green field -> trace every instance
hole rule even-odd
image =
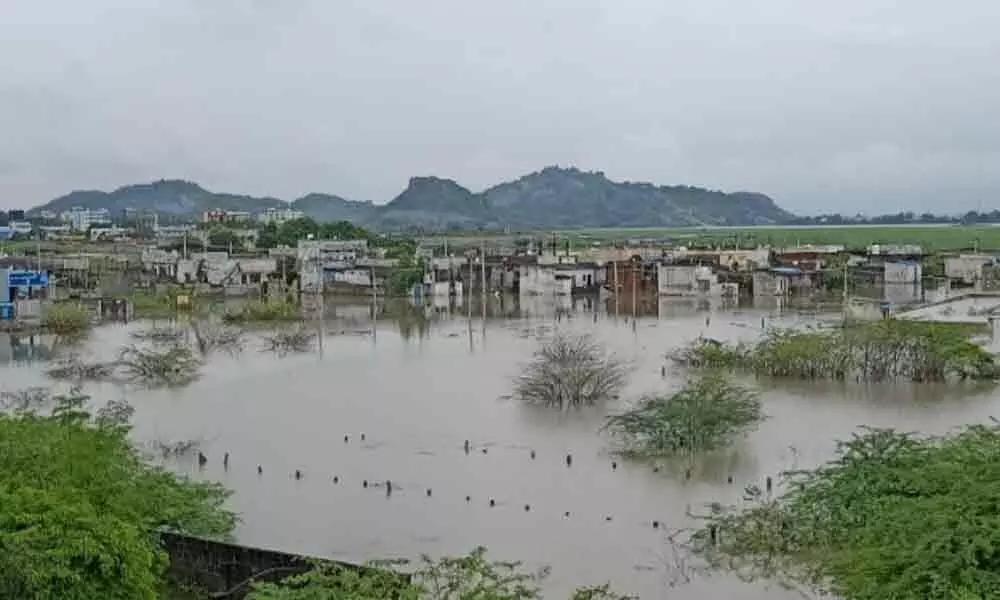
[[[768,245],[781,247],[802,244],[828,244],[843,245],[849,248],[861,248],[873,244],[917,244],[930,251],[986,249],[1000,249],[1000,227],[985,225],[967,226],[949,225],[907,226],[839,226],[817,227],[743,227],[739,228],[615,229],[569,231],[560,233],[573,239],[584,240],[668,239],[681,243],[710,243],[728,246],[745,246]]]
[[[843,245],[851,249],[861,249],[873,244],[919,244],[925,251],[934,252],[965,250],[1000,250],[1000,227],[985,225],[964,226],[954,225],[926,225],[877,226],[858,225],[854,226],[813,226],[737,227],[642,229],[636,228],[567,230],[552,232],[529,232],[491,235],[475,232],[434,236],[425,239],[442,242],[446,239],[457,247],[511,243],[517,239],[532,238],[538,242],[546,242],[571,240],[573,245],[605,244],[633,240],[654,240],[675,245],[699,246],[752,247],[763,245],[782,247],[809,244]]]
[[[843,245],[850,249],[862,249],[872,244],[918,244],[927,252],[942,252],[964,250],[1000,250],[1000,226],[982,225],[936,225],[884,225],[736,227],[676,228],[616,228],[500,233],[473,231],[421,236],[421,240],[435,244],[447,243],[456,249],[482,246],[509,246],[520,240],[531,239],[538,243],[550,243],[555,239],[560,246],[568,240],[575,247],[627,242],[631,240],[653,241],[667,245],[741,247],[745,248],[763,245],[783,247],[807,244]],[[31,255],[40,250],[42,254],[69,254],[83,252],[139,252],[138,246],[108,243],[70,242],[44,242],[25,241],[0,243],[0,254]]]

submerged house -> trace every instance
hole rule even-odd
[[[605,288],[616,294],[659,295],[658,270],[661,263],[659,260],[645,260],[634,256],[632,260],[622,261],[614,261],[605,265]]]
[[[987,270],[997,263],[997,257],[989,254],[973,253],[947,257],[944,260],[944,275],[952,284],[967,285],[977,285],[985,278]]]
[[[606,270],[595,262],[581,261],[574,255],[547,255],[536,257],[533,262],[525,260],[508,262],[517,266],[516,287],[521,295],[547,295],[566,296],[597,293],[605,286]]]
[[[783,266],[778,266],[754,271],[752,281],[753,295],[757,297],[776,296],[784,296],[810,289],[814,283],[811,274],[797,267]]]
[[[711,267],[700,265],[672,264],[662,264],[658,265],[657,277],[658,293],[663,296],[715,296],[736,295],[736,285],[720,283],[718,276]]]

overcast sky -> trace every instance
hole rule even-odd
[[[74,189],[105,189],[162,178],[188,178],[214,190],[293,198],[314,190],[385,203],[415,175],[447,176],[474,190],[554,164],[604,171],[610,178],[765,192],[789,209],[804,213],[1000,209],[1000,0],[243,0],[0,0],[0,207],[32,206]]]

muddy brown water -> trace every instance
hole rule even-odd
[[[185,389],[149,391],[104,384],[87,386],[96,399],[125,398],[135,406],[135,435],[140,442],[200,439],[209,463],[200,471],[192,458],[172,466],[197,477],[220,481],[235,492],[230,504],[243,517],[236,536],[244,544],[350,560],[464,553],[485,544],[493,557],[551,566],[545,597],[564,598],[574,586],[611,582],[616,589],[646,598],[779,600],[802,597],[777,586],[743,584],[730,577],[689,573],[690,564],[677,559],[654,520],[670,529],[691,526],[684,512],[712,500],[737,501],[745,484],[759,482],[785,468],[813,465],[830,458],[836,444],[863,424],[938,433],[965,423],[983,421],[996,412],[999,396],[990,392],[936,387],[785,383],[762,389],[767,420],[729,455],[703,465],[689,481],[669,471],[619,459],[613,471],[606,437],[598,431],[605,415],[644,393],[670,390],[680,384],[684,373],[671,367],[662,378],[663,353],[702,334],[721,339],[750,339],[759,334],[762,315],[770,325],[807,325],[828,317],[766,307],[733,309],[682,301],[660,301],[651,315],[633,320],[621,305],[619,316],[594,303],[561,306],[558,321],[553,305],[540,302],[486,321],[459,308],[432,310],[431,320],[416,328],[382,315],[372,335],[339,333],[368,326],[369,306],[335,307],[339,321],[325,323],[321,346],[315,352],[279,357],[250,347],[235,357],[217,353],[199,380]],[[528,407],[509,399],[511,381],[543,335],[556,329],[591,333],[634,366],[629,386],[616,406],[566,413]],[[47,339],[16,340],[14,350],[0,340],[0,391],[47,384],[43,363],[28,359],[45,355]],[[98,328],[84,350],[89,356],[110,358],[144,323]],[[375,483],[392,480],[392,496]],[[221,462],[225,451],[231,455],[228,471]]]

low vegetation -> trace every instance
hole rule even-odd
[[[156,529],[166,528],[194,535],[225,536],[232,531],[236,517],[222,507],[229,493],[215,484],[193,483],[148,464],[130,443],[128,420],[131,412],[126,405],[111,405],[93,414],[84,409],[90,399],[76,392],[54,398],[56,410],[44,415],[29,411],[0,413],[0,584],[1,598],[80,600],[159,600],[168,559],[156,541]]]
[[[302,575],[293,576],[279,583],[262,583],[253,585],[247,600],[318,600],[322,599],[363,600],[381,600],[389,598],[400,600],[538,600],[542,598],[539,585],[548,575],[547,569],[536,572],[525,571],[520,563],[492,561],[487,558],[485,548],[479,547],[466,556],[445,558],[434,560],[426,556],[413,566],[406,561],[376,562],[367,569],[351,568],[329,563],[316,563],[312,570]],[[571,596],[571,600],[627,600],[628,597],[613,593],[607,585],[580,589]],[[388,567],[408,569],[410,576],[403,576]]]
[[[608,418],[605,427],[620,444],[620,451],[628,456],[643,457],[666,457],[717,450],[726,447],[739,435],[757,426],[763,417],[760,399],[756,392],[732,382],[723,374],[713,371],[698,375],[689,381],[678,391],[668,396],[649,396],[641,399],[636,406],[622,413]]]
[[[238,327],[201,322],[194,319],[191,323],[191,329],[196,345],[203,356],[217,350],[223,350],[230,353],[239,353],[244,347],[246,342],[244,331]]]
[[[139,341],[146,341],[156,343],[162,343],[175,344],[181,342],[187,334],[184,328],[169,326],[164,327],[160,326],[155,326],[148,329],[131,333],[131,337]]]
[[[46,374],[53,379],[68,380],[80,383],[87,381],[104,381],[113,377],[116,364],[100,362],[89,363],[84,361],[76,355],[63,360],[47,369]]]
[[[855,323],[832,329],[786,330],[770,330],[760,342],[752,345],[733,345],[701,339],[671,356],[679,364],[694,367],[718,367],[747,369],[758,375],[804,379],[859,380],[869,382],[889,381],[942,382],[961,380],[993,380],[1000,375],[995,357],[968,338],[972,330],[965,326],[896,319],[890,319],[867,323]]]
[[[625,384],[628,371],[627,365],[609,353],[589,336],[558,333],[551,340],[543,342],[515,384],[515,396],[528,403],[563,409],[594,405],[616,397]]]
[[[133,312],[136,317],[146,318],[169,317],[175,316],[181,307],[178,301],[178,297],[187,296],[189,305],[193,300],[193,290],[176,285],[168,285],[166,286],[158,286],[154,289],[147,289],[137,290],[127,298],[132,305]]]
[[[82,307],[73,303],[52,303],[44,306],[41,317],[41,325],[44,331],[63,337],[75,337],[88,333],[92,326],[91,314]]]
[[[289,321],[297,321],[302,319],[300,305],[285,299],[269,299],[267,300],[251,300],[244,303],[237,309],[228,311],[223,314],[223,320],[228,323],[243,323]]]
[[[264,342],[264,346],[263,350],[280,353],[299,352],[307,352],[313,349],[317,337],[317,333],[309,330],[304,327],[300,326],[287,329],[281,329],[270,333],[263,336]]]
[[[786,473],[781,492],[775,496],[750,487],[741,506],[710,505],[706,526],[695,535],[691,546],[714,566],[737,573],[745,579],[768,578],[854,600],[953,598],[967,600],[1000,597],[1000,515],[995,508],[1000,492],[1000,427],[996,423],[986,426],[976,425],[945,437],[921,437],[889,430],[867,429],[839,445],[836,459],[815,469]]]

